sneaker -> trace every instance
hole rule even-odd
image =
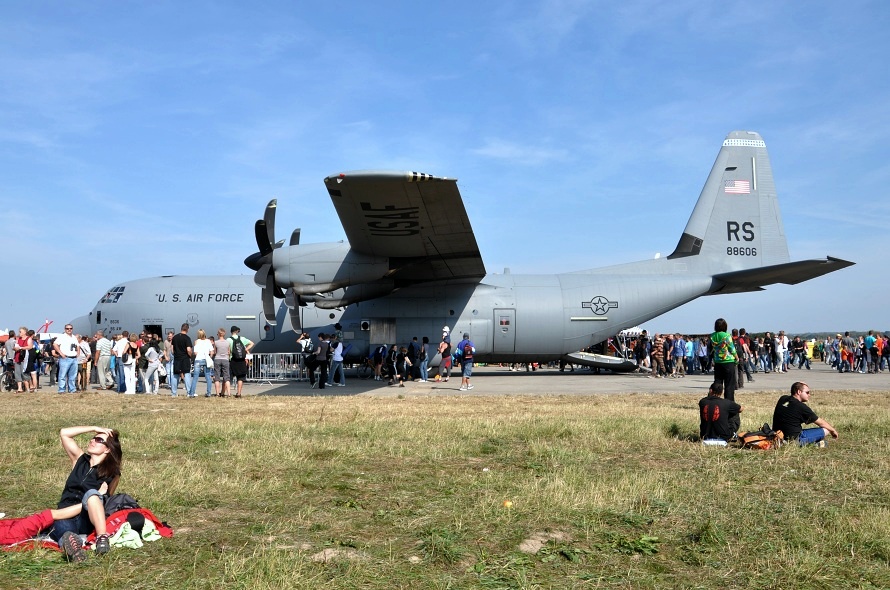
[[[461,391],[467,391],[467,388],[463,386],[462,386],[458,389]]]
[[[95,546],[95,551],[97,555],[103,555],[107,554],[110,550],[109,535],[107,534],[97,535]]]
[[[473,389],[474,386],[472,385],[468,385],[467,388],[467,390],[469,390]]]
[[[59,544],[68,560],[72,562],[79,563],[85,561],[88,557],[86,552],[83,548],[82,544],[78,535],[70,531],[66,531],[62,536],[59,542]]]

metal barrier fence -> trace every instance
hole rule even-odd
[[[308,373],[305,367],[305,356],[299,353],[266,353],[262,354],[251,354],[246,381],[264,383],[294,381],[308,381]]]

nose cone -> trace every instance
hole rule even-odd
[[[80,334],[86,336],[92,336],[93,332],[92,314],[81,316],[71,321],[70,324],[74,327],[73,332],[76,334]]]

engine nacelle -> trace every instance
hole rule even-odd
[[[351,304],[369,300],[388,295],[396,289],[393,281],[389,279],[384,279],[374,283],[356,284],[329,294],[329,297],[316,296],[312,299],[316,307],[323,309],[335,309],[345,307]]]
[[[272,266],[276,284],[282,287],[292,287],[297,294],[304,295],[329,292],[357,284],[372,283],[384,277],[389,271],[389,259],[361,254],[354,252],[346,242],[340,242],[284,246],[274,250]]]

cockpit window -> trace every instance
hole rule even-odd
[[[108,292],[100,301],[100,303],[117,303],[120,298],[124,292],[125,288],[124,286],[117,286]]]

